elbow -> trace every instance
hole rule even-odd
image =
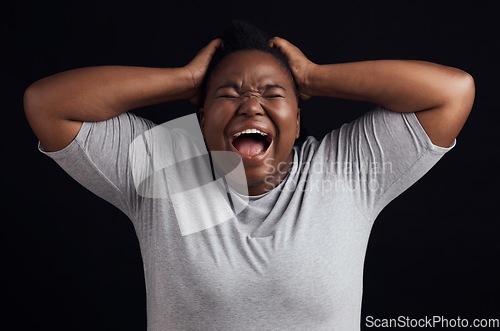
[[[470,104],[470,108],[471,108],[475,98],[475,82],[473,76],[467,73],[466,73],[465,84],[466,92],[465,92]]]
[[[471,111],[474,102],[475,96],[475,85],[474,78],[468,73],[461,70],[459,76],[456,78],[454,86],[454,97],[455,101],[460,105],[463,110],[467,112],[467,113]]]
[[[475,96],[475,83],[472,75],[464,71],[458,69],[454,69],[451,76],[446,81],[442,81],[441,84],[447,88],[443,92],[441,104],[443,108],[452,109],[457,112],[468,115],[471,111]]]
[[[54,102],[50,100],[51,96],[50,91],[46,88],[43,79],[30,85],[25,91],[23,97],[23,105],[25,114],[29,122],[30,121],[41,116],[44,117],[53,115],[54,111],[55,111]]]
[[[25,113],[28,119],[33,116],[35,112],[41,108],[41,104],[42,94],[40,90],[39,84],[37,82],[32,84],[25,90],[23,98],[23,105]]]

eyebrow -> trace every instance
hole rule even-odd
[[[232,88],[236,90],[237,90],[241,87],[239,85],[234,82],[231,82],[220,86],[216,88],[216,91],[221,89],[228,88]],[[280,85],[274,84],[266,84],[266,85],[259,87],[258,90],[265,90],[263,91],[273,88],[279,88],[285,91],[286,93],[286,89]]]

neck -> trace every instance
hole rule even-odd
[[[293,164],[293,151],[292,151],[285,162],[285,166],[278,169],[273,173],[268,174],[261,180],[257,182],[252,183],[248,183],[248,195],[251,196],[261,195],[270,191],[279,185],[286,177],[289,173]]]
[[[282,164],[285,166],[274,167],[270,167],[273,171],[258,169],[252,169],[241,167],[241,159],[233,153],[223,153],[211,152],[215,169],[215,172],[221,175],[223,174],[229,186],[238,193],[251,196],[257,196],[269,192],[280,184],[286,177],[290,171],[293,164],[293,149],[286,160]],[[241,180],[244,176],[246,180]]]

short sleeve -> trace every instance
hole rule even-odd
[[[369,220],[373,221],[383,208],[391,201],[411,186],[435,165],[443,155],[454,147],[455,143],[447,148],[440,147],[433,144],[420,124],[415,113],[400,113],[391,111],[378,107],[351,123],[343,125],[340,129],[326,137],[330,142],[336,141],[336,174],[343,182],[356,201],[357,205]]]
[[[103,122],[84,122],[78,134],[70,144],[61,150],[53,152],[47,152],[41,143],[39,143],[39,150],[51,158],[65,171],[73,178],[82,185],[98,196],[113,204],[131,218],[132,208],[130,204],[135,191],[131,178],[128,157],[130,144],[136,137],[155,126],[152,122],[130,113],[125,113]]]

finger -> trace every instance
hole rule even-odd
[[[220,47],[222,43],[222,39],[220,38],[218,38],[211,41],[205,46],[199,50],[196,56],[197,57],[201,56],[202,57],[206,54],[213,55],[217,49],[218,48]]]
[[[279,43],[282,38],[276,36],[268,40],[268,43],[270,47],[274,47],[277,46],[276,43]]]
[[[211,46],[215,48],[218,48],[223,46],[223,42],[222,38],[217,38],[213,40],[209,43],[209,46]]]
[[[217,38],[213,40],[210,43],[202,49],[201,53],[207,52],[211,54],[215,53],[215,52],[218,48],[222,47],[223,42],[221,38]]]
[[[276,47],[280,49],[290,47],[288,46],[292,46],[292,44],[286,40],[286,39],[275,36],[269,40],[269,43],[271,47]]]
[[[222,39],[218,38],[213,40],[204,47],[198,51],[198,52],[189,64],[192,65],[197,66],[201,65],[202,66],[206,66],[213,56],[222,43]]]

